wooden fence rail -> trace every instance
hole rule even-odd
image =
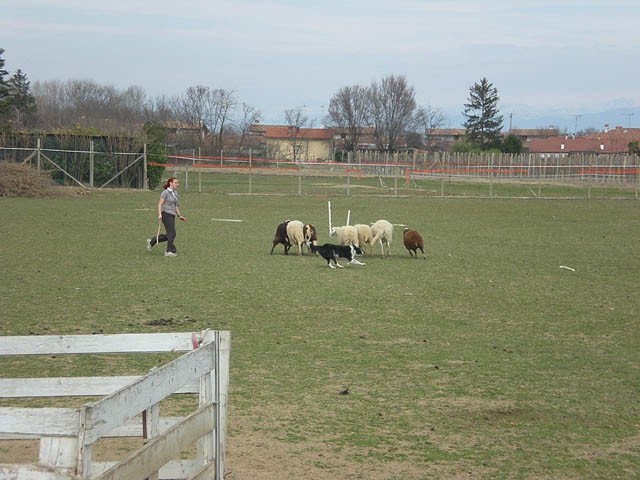
[[[186,352],[177,358],[140,376],[29,378],[0,378],[0,398],[15,399],[21,398],[103,396],[100,400],[74,408],[47,407],[27,408],[20,406],[0,408],[0,440],[37,439],[39,443],[38,463],[0,463],[0,480],[66,480],[71,479],[122,480],[149,479],[177,480],[203,478],[223,479],[230,348],[230,333],[226,331],[206,331],[199,334],[183,333],[46,336],[0,336],[0,356]],[[98,440],[107,437],[138,437],[146,442],[142,448],[117,461],[93,461],[93,447]],[[160,417],[160,402],[173,394],[198,394],[198,408],[186,417]],[[196,458],[181,459],[181,454],[193,445],[198,445]]]

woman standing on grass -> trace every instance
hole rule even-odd
[[[158,219],[165,227],[165,234],[155,236],[147,239],[147,248],[149,252],[156,243],[167,242],[167,247],[164,255],[171,257],[177,256],[176,249],[174,242],[176,236],[175,221],[176,216],[183,221],[188,221],[180,212],[178,200],[178,194],[177,189],[180,182],[174,177],[170,177],[164,185],[157,205]]]

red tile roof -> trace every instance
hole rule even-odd
[[[640,129],[624,129],[621,127],[616,127],[615,129],[606,131],[589,134],[584,136],[576,137],[566,135],[546,138],[532,138],[529,147],[529,151],[535,153],[601,153],[605,154],[624,153],[628,153],[628,146],[630,142],[635,141],[640,142]]]
[[[265,125],[257,124],[251,126],[250,129],[251,134],[256,135],[260,135],[266,138],[275,139],[287,139],[295,136],[306,139],[313,140],[328,140],[332,138],[332,130],[323,128],[300,128],[298,133],[296,135],[292,127],[284,125]]]

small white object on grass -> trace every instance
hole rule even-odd
[[[568,266],[562,265],[561,264],[559,268],[568,270],[574,272],[576,271],[575,268],[573,268]]]
[[[241,222],[244,220],[239,219],[235,219],[217,218],[212,218],[212,221],[232,222]]]

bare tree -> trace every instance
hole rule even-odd
[[[303,129],[309,127],[309,118],[302,108],[298,107],[294,109],[285,110],[285,120],[288,130],[288,135],[294,163],[298,161],[298,155],[302,150],[302,146],[299,139],[303,137]]]
[[[385,78],[379,83],[373,82],[369,91],[369,98],[371,113],[371,119],[373,124],[377,147],[381,150],[393,151],[397,149],[399,141],[412,127],[414,120],[414,112],[416,108],[415,93],[414,88],[408,85],[405,76],[391,76]]]
[[[328,111],[329,122],[331,126],[340,130],[340,134],[344,136],[345,144],[345,150],[352,152],[357,150],[362,129],[368,125],[369,121],[369,105],[368,88],[357,85],[341,88],[330,100]]]
[[[32,91],[38,108],[38,120],[41,127],[46,130],[51,130],[59,128],[67,124],[66,113],[64,86],[62,82],[55,80],[54,81],[40,82],[36,81],[33,85]]]
[[[205,125],[209,131],[215,134],[215,139],[214,149],[221,150],[224,145],[224,133],[231,116],[238,103],[234,91],[219,89],[213,89],[209,94],[208,108],[204,119]]]
[[[119,115],[115,116],[119,121],[124,121],[133,114],[138,120],[145,120],[148,102],[146,93],[142,87],[138,86],[130,86],[122,92],[117,95],[119,108]]]
[[[185,94],[174,99],[174,109],[179,119],[193,125],[203,125],[207,108],[206,104],[208,100],[209,88],[205,86],[198,85],[187,88]]]
[[[241,153],[244,144],[245,139],[249,132],[250,126],[260,122],[261,112],[254,107],[249,105],[243,102],[241,108],[240,118],[238,122],[238,128],[240,135],[239,149]]]
[[[59,81],[35,82],[33,88],[33,95],[36,100],[39,126],[48,129],[62,128],[93,129],[114,134],[118,133],[131,135],[132,131],[139,130],[139,125],[144,122],[147,117],[147,102],[145,92],[139,87],[131,87],[125,91],[121,91],[112,86],[103,86],[89,80],[70,80],[63,83]]]
[[[418,108],[415,115],[415,120],[418,130],[424,137],[424,144],[427,149],[433,149],[435,146],[435,142],[434,133],[436,129],[442,128],[445,122],[446,118],[441,109],[434,108],[430,105],[426,105]]]
[[[75,116],[78,123],[85,124],[79,120],[82,119],[88,122],[92,118],[93,124],[102,123],[106,119],[112,119],[117,115],[119,99],[118,94],[113,86],[102,86],[91,80],[75,80],[69,80],[66,86],[66,93],[67,105],[70,110]]]
[[[163,95],[161,95],[153,99],[146,107],[146,117],[149,119],[161,122],[167,122],[171,120],[175,120],[177,116],[174,107],[175,106],[171,99]]]
[[[194,126],[198,126],[203,129],[214,134],[215,138],[213,147],[214,151],[220,151],[223,147],[224,130],[227,125],[230,115],[237,104],[235,92],[221,89],[211,89],[207,86],[199,86],[189,87],[184,95],[177,98],[175,102],[175,108],[178,114],[179,118]],[[200,146],[202,146],[202,136],[198,141]]]

